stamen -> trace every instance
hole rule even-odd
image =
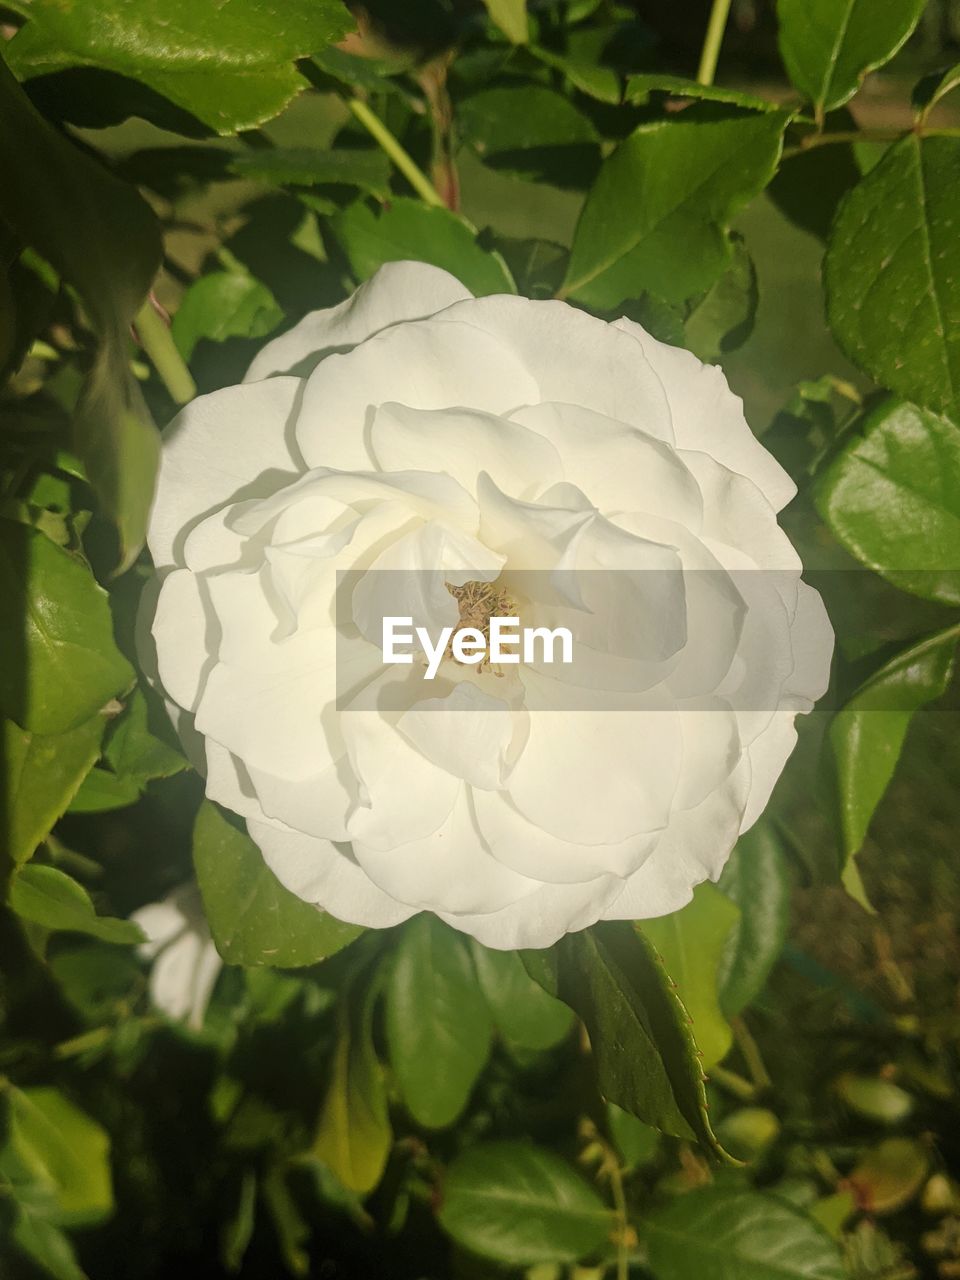
[[[458,629],[473,628],[483,634],[489,653],[490,643],[490,617],[516,617],[517,606],[507,591],[495,583],[471,580],[458,587],[446,582],[447,591],[457,600],[459,608]],[[490,665],[489,657],[485,656],[476,668],[480,672]],[[495,667],[494,674],[502,678],[503,672]],[[453,657],[450,645],[446,652]]]

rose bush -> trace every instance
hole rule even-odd
[[[651,917],[681,908],[698,882],[718,876],[737,838],[761,813],[795,742],[794,718],[825,692],[833,636],[818,594],[800,581],[800,561],[776,519],[795,485],[752,434],[720,370],[654,339],[629,319],[608,324],[561,302],[498,296],[475,299],[450,274],[416,262],[389,263],[340,307],[314,313],[260,351],[244,382],[193,400],[169,427],[148,539],[160,585],[152,623],[155,669],[185,741],[206,775],[207,796],[243,816],[268,865],[288,889],[345,921],[386,928],[424,909],[495,948],[542,947],[599,919]],[[579,640],[598,661],[557,694],[562,675],[533,664],[497,673],[444,660],[439,680],[425,687],[413,667],[385,667],[375,642],[383,614],[410,615],[437,628],[462,618],[455,593],[468,582],[490,587],[490,600],[515,602],[524,622],[579,618]],[[559,588],[560,601],[523,600],[523,573],[544,570],[553,582],[603,583],[602,599],[576,600],[577,587]],[[337,588],[339,571],[351,571],[350,598]]]

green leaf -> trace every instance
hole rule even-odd
[[[741,910],[729,935],[719,969],[720,1005],[727,1017],[733,1017],[749,1005],[759,994],[779,956],[786,939],[789,922],[790,886],[789,868],[779,840],[770,825],[761,823],[741,837],[721,876],[719,887]]]
[[[525,44],[529,37],[527,10],[527,0],[483,0],[491,19],[513,44]]]
[[[133,691],[122,714],[113,725],[105,751],[105,759],[118,777],[136,779],[142,782],[158,778],[170,777],[184,769],[188,763],[181,753],[150,731],[148,720],[148,704],[142,689],[138,688]]]
[[[205,801],[198,812],[193,834],[193,854],[196,873],[210,929],[220,955],[228,964],[300,967],[315,964],[343,948],[364,931],[358,926],[342,923],[284,888],[267,866],[253,841],[229,822],[215,805]]]
[[[622,1160],[624,1168],[629,1171],[642,1166],[652,1161],[656,1154],[660,1143],[660,1135],[657,1129],[641,1121],[615,1104],[608,1102],[606,1106],[607,1126],[615,1146]]]
[[[845,1274],[838,1249],[825,1232],[807,1216],[784,1201],[751,1191],[706,1188],[676,1198],[670,1205],[653,1213],[645,1222],[643,1232],[648,1249],[650,1268],[659,1280],[681,1280],[709,1276],[711,1280],[842,1280]]]
[[[35,530],[18,523],[0,519],[0,593],[6,605],[0,616],[0,647],[4,656],[0,668],[0,707],[8,717],[39,735],[65,733],[91,718],[133,681],[133,670],[115,645],[108,598],[83,562]]]
[[[625,101],[644,106],[649,102],[651,94],[661,92],[671,96],[725,103],[753,110],[775,110],[777,105],[766,99],[737,90],[714,85],[705,85],[677,76],[653,73],[644,73],[628,76],[624,96]]]
[[[376,1186],[383,1172],[392,1141],[382,1069],[374,1050],[372,1032],[373,1014],[379,990],[375,981],[361,1000],[341,1000],[338,1019],[338,1034],[331,1079],[321,1112],[318,1129],[311,1153],[326,1164],[348,1190],[364,1195]]]
[[[331,231],[347,256],[354,275],[361,281],[367,279],[385,262],[409,259],[423,261],[449,271],[477,296],[517,291],[500,254],[482,249],[477,241],[477,231],[466,219],[444,208],[426,206],[414,199],[397,198],[378,213],[360,201],[341,211],[330,220]]]
[[[274,185],[314,186],[319,185],[344,185],[356,187],[374,196],[386,199],[390,196],[390,162],[382,151],[338,148],[333,151],[305,148],[281,148],[244,153],[231,159],[229,169],[238,176],[256,178]]]
[[[605,103],[615,105],[620,103],[622,94],[620,78],[615,71],[594,61],[575,54],[562,54],[541,47],[531,46],[530,52],[548,66],[563,73],[574,87],[588,96]]]
[[[489,1055],[492,1028],[489,1010],[481,992],[465,939],[431,915],[424,913],[413,920],[404,928],[390,971],[386,993],[386,1025],[391,1064],[407,1108],[417,1122],[432,1129],[451,1125],[464,1107]]]
[[[912,95],[913,106],[917,109],[919,119],[923,122],[943,98],[960,86],[960,62],[943,73],[936,72],[924,77],[916,86]]]
[[[695,889],[692,901],[682,909],[665,916],[644,921],[638,926],[657,949],[671,978],[676,982],[681,1000],[692,1021],[694,1035],[702,1056],[704,1069],[708,1070],[725,1056],[732,1042],[732,1033],[719,1005],[719,969],[728,938],[740,915],[738,907],[713,884],[705,882]]]
[[[97,1222],[109,1215],[114,1206],[109,1159],[110,1142],[106,1131],[53,1087],[37,1087],[20,1090],[7,1083],[2,1090],[8,1109],[8,1132],[7,1139],[23,1171],[51,1197],[50,1219],[59,1225],[73,1225]]]
[[[5,126],[0,132],[0,170],[6,175],[0,194],[0,216],[24,243],[35,249],[81,296],[102,344],[87,381],[75,428],[75,446],[108,517],[114,521],[121,535],[122,567],[128,567],[142,545],[159,456],[159,436],[150,419],[128,365],[129,327],[150,287],[161,260],[160,228],[155,216],[133,187],[121,182],[55,130],[35,110],[0,58],[0,110]],[[49,4],[48,11],[85,16],[88,23],[104,25],[100,6],[79,5],[67,10]],[[4,46],[8,57],[13,43]],[[30,4],[31,15],[40,7]]]
[[[957,191],[960,187],[960,139],[909,135],[891,147],[880,161],[846,197],[837,214],[824,265],[830,325],[846,354],[882,385],[928,409],[960,412],[960,237],[956,232]]]
[[[270,290],[262,283],[242,271],[224,271],[209,274],[194,282],[185,293],[173,319],[171,330],[175,342],[184,360],[190,360],[198,340],[205,339],[220,342],[232,337],[256,338],[267,335],[283,321],[284,314]]]
[[[21,1253],[30,1259],[47,1275],[56,1280],[89,1280],[80,1268],[71,1244],[65,1233],[30,1207],[20,1205],[17,1211],[11,1233],[11,1240]]]
[[[596,143],[600,138],[592,121],[561,93],[540,85],[523,85],[522,87],[500,86],[484,90],[462,100],[458,105],[458,125],[461,137],[484,156],[533,148],[566,146],[577,143]]]
[[[504,1037],[518,1047],[536,1051],[551,1048],[569,1036],[574,1020],[572,1011],[560,1001],[549,995],[528,975],[518,954],[488,949],[472,939],[471,946],[478,979],[497,1028]]]
[[[572,1263],[600,1249],[614,1227],[613,1215],[593,1189],[566,1162],[548,1150],[522,1141],[500,1141],[473,1146],[457,1157],[447,1171],[438,1222],[456,1242],[475,1253],[514,1267],[547,1262]]]
[[[876,672],[835,717],[830,728],[830,740],[837,768],[842,836],[847,863],[846,879],[854,858],[862,847],[872,817],[893,775],[912,716],[919,708],[945,694],[952,674],[959,628],[953,627],[901,652]]]
[[[590,1036],[600,1091],[605,1098],[666,1133],[686,1139],[697,1138],[708,1150],[723,1156],[709,1121],[703,1075],[687,1013],[651,943],[628,923],[597,924],[588,930],[568,935],[548,950],[521,953],[526,969],[547,991],[571,1006],[584,1022]]]
[[[815,497],[818,510],[836,537],[853,556],[900,588],[947,605],[960,605],[960,427],[950,420],[905,402],[887,400],[865,418],[860,432],[850,438],[817,483]]]
[[[916,26],[925,5],[925,0],[778,0],[780,48],[791,81],[813,104],[819,118],[826,112],[847,102],[857,91],[867,73],[883,65],[901,48]]]
[[[26,862],[65,811],[97,758],[106,721],[98,714],[67,733],[58,735],[37,735],[7,720],[0,725],[3,746],[0,755],[5,773],[5,782],[1,790],[5,799],[2,845],[16,865]]]
[[[684,345],[704,362],[717,362],[723,353],[743,344],[752,330],[759,297],[755,267],[741,237],[735,235],[731,237],[732,259],[730,267],[694,306],[684,324]]]
[[[30,19],[8,46],[9,63],[22,79],[71,66],[97,66],[145,83],[223,135],[254,127],[277,114],[306,85],[292,63],[319,51],[348,33],[356,24],[339,0],[287,0],[281,14],[256,0],[233,0],[227,5],[211,6],[187,0],[164,0],[163,5],[132,5],[120,0],[64,6],[53,0],[14,4]]]
[[[129,921],[97,915],[92,901],[86,890],[68,875],[54,867],[30,864],[20,867],[11,880],[8,897],[9,906],[21,918],[50,930],[82,933],[114,944],[135,944],[144,941],[144,935],[137,925]]]
[[[84,778],[70,805],[70,813],[93,813],[108,812],[129,806],[138,800],[143,788],[143,782],[135,777],[122,777],[108,770],[98,767],[89,771]]]
[[[604,163],[578,223],[562,295],[599,309],[611,309],[648,291],[667,302],[679,302],[709,288],[732,263],[727,229],[732,216],[768,183],[776,167],[788,113],[718,114],[716,107],[692,107],[676,120],[640,125]]]

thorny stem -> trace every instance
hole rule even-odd
[[[445,207],[444,202],[437,190],[396,138],[365,102],[358,98],[348,98],[345,103],[353,115],[367,130],[401,173],[427,204],[436,207]]]
[[[434,184],[449,209],[458,210],[460,197],[459,178],[454,157],[453,136],[453,107],[447,87],[447,74],[452,54],[431,63],[420,72],[418,79],[426,97],[431,116],[433,139],[433,154],[432,175]]]
[[[714,0],[705,36],[696,78],[699,84],[708,86],[713,84],[721,45],[731,6],[731,0]]]
[[[137,313],[135,323],[138,338],[173,400],[178,404],[185,404],[196,396],[197,389],[191,373],[176,347],[167,324],[157,309],[151,294]]]

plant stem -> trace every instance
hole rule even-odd
[[[713,84],[720,49],[728,18],[732,0],[714,0],[705,36],[696,78],[698,83],[709,86]]]
[[[444,207],[444,202],[434,186],[395,137],[364,101],[357,98],[348,98],[345,103],[354,116],[368,131],[385,153],[426,203],[431,206]]]
[[[195,397],[197,393],[196,385],[187,366],[175,345],[169,327],[153,305],[152,300],[149,296],[136,315],[135,324],[139,341],[175,403],[184,404]]]
[[[756,1091],[761,1092],[771,1087],[772,1081],[764,1063],[758,1047],[742,1016],[734,1016],[730,1020],[736,1042],[747,1066]]]
[[[808,151],[813,148],[833,144],[877,143],[896,142],[909,135],[910,130],[891,128],[871,129],[822,133],[812,133],[803,138],[798,145],[784,149],[784,158],[788,158]],[[924,130],[916,129],[912,131],[923,137],[943,136],[950,137],[960,137],[960,128],[943,128],[939,129]]]

